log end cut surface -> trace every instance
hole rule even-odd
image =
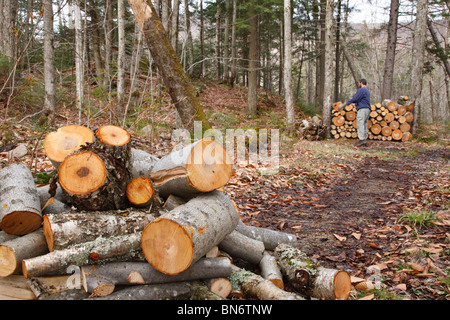
[[[92,143],[94,140],[94,135],[91,129],[83,126],[77,125],[70,125],[63,127],[59,128],[57,131],[49,133],[46,137],[44,141],[44,148],[47,156],[52,160],[58,162],[62,162],[67,155],[79,149],[83,145],[87,142]]]
[[[0,278],[6,277],[12,274],[16,269],[17,264],[16,260],[16,256],[14,251],[11,247],[4,245],[0,245]]]
[[[94,153],[89,151],[85,151],[73,154],[67,157],[60,166],[58,173],[60,185],[71,194],[88,194],[102,186],[106,178],[106,169],[104,164],[100,157]]]
[[[349,274],[345,271],[338,271],[334,279],[335,289],[334,293],[337,300],[346,300],[349,298],[351,289],[351,279]]]
[[[4,231],[9,234],[16,235],[25,235],[37,229],[41,226],[42,222],[42,216],[36,212],[26,211],[16,211],[4,216],[0,224],[0,229]]]
[[[120,127],[113,125],[104,125],[97,130],[96,135],[100,142],[113,146],[122,146],[126,144],[130,141],[131,137],[130,133],[124,129]]]
[[[142,234],[141,241],[141,247],[146,259],[150,264],[154,268],[162,273],[174,275],[182,272],[189,267],[193,258],[194,250],[193,242],[189,231],[185,227],[170,219],[159,218],[147,225]]]
[[[211,139],[204,139],[195,145],[191,152],[187,161],[186,168],[191,185],[200,191],[207,192],[214,190],[226,184],[232,176],[232,167],[231,160],[228,155],[225,148],[219,143]]]
[[[53,230],[52,232],[51,224],[47,215],[46,214],[43,218],[43,233],[46,240],[47,245],[50,252],[52,252],[54,249],[54,245]]]
[[[148,203],[152,198],[154,193],[154,189],[151,180],[145,177],[137,177],[130,182],[127,187],[126,194],[130,202],[136,205],[142,205]]]

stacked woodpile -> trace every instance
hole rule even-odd
[[[381,103],[372,104],[368,122],[368,139],[372,140],[393,141],[408,141],[412,136],[411,131],[412,123],[414,119],[413,108],[414,110],[414,102],[411,102],[407,96],[401,96],[397,101],[385,100]],[[337,102],[333,104],[332,115],[331,136],[337,139],[342,138],[357,138],[356,106],[352,104],[346,106],[343,102]]]
[[[317,141],[325,139],[327,126],[324,124],[322,119],[319,115],[315,115],[315,116],[304,119],[301,120],[297,127],[297,132],[299,137],[306,139],[310,141]]]
[[[172,151],[161,159],[130,146],[131,135],[125,129],[107,124],[94,132],[77,126],[65,127],[47,136],[43,146],[58,171],[47,186],[35,186],[29,167],[20,163],[11,164],[0,170],[0,278],[22,276],[30,285],[34,299],[219,299],[236,298],[298,300],[311,298],[324,299],[349,299],[351,285],[350,278],[346,271],[326,268],[308,257],[298,249],[296,236],[285,232],[246,225],[241,221],[237,205],[223,189],[232,175],[232,167],[224,146],[211,139],[203,139]],[[258,272],[246,270],[242,264],[253,266]]]

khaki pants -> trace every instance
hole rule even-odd
[[[370,108],[363,108],[357,111],[357,119],[356,117],[357,125],[357,129],[358,137],[360,141],[366,140],[368,135],[368,121],[370,112]]]

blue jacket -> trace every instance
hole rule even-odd
[[[347,101],[346,105],[353,103],[355,103],[357,107],[357,111],[358,110],[362,108],[371,108],[370,99],[370,91],[366,88],[368,87],[362,87],[357,90],[357,91],[353,98]]]

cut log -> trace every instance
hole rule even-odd
[[[340,116],[334,117],[332,121],[335,126],[339,127],[345,124],[345,119],[341,114]]]
[[[239,288],[247,297],[257,298],[260,300],[305,300],[305,298],[295,293],[285,291],[275,285],[270,281],[265,279],[261,276],[247,270],[239,268],[239,267],[232,265],[232,271],[230,277],[228,277],[232,285],[234,291],[239,291]]]
[[[62,292],[70,290],[76,287],[81,287],[81,283],[79,279],[79,273],[76,273],[72,275],[57,276],[49,277],[36,277],[28,279],[30,287],[33,292],[40,300],[45,297],[52,295],[58,294]]]
[[[284,243],[289,244],[295,246],[297,245],[297,238],[295,235],[275,230],[253,226],[248,225],[244,224],[240,219],[235,230],[249,237],[263,242],[266,250],[274,250],[279,244]]]
[[[170,211],[181,205],[186,203],[186,199],[185,201],[184,199],[174,195],[169,195],[169,196],[166,200],[162,208],[167,211]]]
[[[375,124],[369,129],[371,130],[373,134],[377,135],[380,134],[381,130],[382,130],[381,125],[377,124]]]
[[[400,129],[403,133],[408,132],[410,131],[411,127],[409,123],[406,122],[400,125]]]
[[[38,195],[40,200],[41,208],[43,208],[47,203],[49,199],[53,197],[54,198],[59,201],[65,203],[65,200],[63,190],[57,181],[53,185],[49,184],[43,185],[38,185],[37,188]],[[49,189],[52,185],[53,189]]]
[[[131,180],[127,187],[126,192],[127,197],[131,204],[137,207],[144,207],[148,206],[152,203],[152,199],[154,194],[154,190],[153,185],[150,179],[145,177],[138,177]]]
[[[70,125],[59,128],[57,131],[48,133],[44,141],[44,149],[47,156],[56,168],[58,168],[60,164],[66,157],[66,156],[79,149],[83,145],[93,142],[95,138],[92,130],[84,126],[78,125]]]
[[[409,132],[405,132],[404,134],[403,132],[402,139],[401,138],[402,142],[404,142],[408,141],[412,138],[412,134]]]
[[[223,298],[227,298],[230,295],[232,288],[231,282],[226,278],[210,278],[212,279],[208,279],[204,280],[204,282],[207,287],[210,291]]]
[[[376,118],[378,116],[378,112],[376,111],[371,111],[369,115],[371,118]]]
[[[126,262],[110,263],[102,265],[87,266],[83,266],[80,273],[83,287],[87,292],[92,293],[96,296],[101,296],[112,293],[117,285],[153,284],[205,279],[219,277],[228,277],[231,273],[231,262],[226,258],[202,258],[182,273],[175,275],[170,275],[164,274],[156,270],[146,262]]]
[[[21,274],[21,266],[22,260],[34,257],[48,253],[48,250],[43,233],[42,228],[40,228],[28,234],[0,244],[0,277],[6,277],[12,274]]]
[[[285,244],[281,244],[275,249],[274,254],[282,272],[297,291],[304,295],[317,298],[332,300],[346,300],[349,298],[351,289],[351,280],[349,275],[346,271],[326,268],[322,267],[314,260],[309,258],[301,251],[296,248]]]
[[[407,111],[407,110],[406,106],[402,105],[400,105],[397,110],[399,116],[400,116],[404,115]]]
[[[381,134],[386,137],[391,136],[392,132],[392,128],[388,126],[384,126],[381,131]]]
[[[64,190],[65,198],[67,204],[73,205],[79,210],[100,210],[123,209],[130,205],[126,196],[126,189],[131,179],[131,164],[130,160],[131,152],[129,144],[117,147],[102,145],[97,141],[68,156],[61,164],[58,171],[59,182]]]
[[[0,278],[0,300],[36,300],[37,298],[30,288],[27,280],[23,276],[19,275],[11,275],[4,278]]]
[[[392,101],[388,104],[387,108],[388,106],[389,111],[391,111],[392,112],[397,110],[398,108],[398,103],[394,101]]]
[[[144,230],[142,234],[141,246],[147,260],[158,271],[168,274],[177,274],[182,272],[206,254],[212,247],[217,245],[236,228],[239,220],[239,214],[234,202],[223,192],[215,190],[192,199],[185,204],[177,207],[171,211],[163,214],[157,219],[151,222]]]
[[[167,198],[170,194],[174,194],[183,198],[190,198],[202,193],[212,191],[224,186],[229,180],[232,174],[232,164],[225,148],[219,143],[212,139],[207,138],[191,144],[177,151],[171,152],[170,154],[156,162],[149,177],[162,198]]]
[[[140,239],[143,232],[137,232],[133,234],[105,238],[99,237],[93,241],[78,244],[66,249],[53,251],[47,254],[28,259],[22,260],[22,271],[25,278],[41,276],[50,276],[63,275],[70,271],[70,266],[80,266],[110,262],[133,261],[144,262],[145,258],[140,247]]]
[[[393,130],[398,129],[399,129],[400,125],[401,124],[397,121],[395,120],[391,122],[390,121],[389,125]]]
[[[391,123],[393,120],[394,122],[395,116],[393,113],[387,113],[384,118],[384,119],[387,123]]]
[[[345,116],[346,120],[352,121],[356,119],[356,112],[352,111],[348,111]]]
[[[145,228],[145,226],[156,218],[151,214],[129,209],[120,211],[104,211],[74,212],[66,214],[49,214],[44,216],[43,229],[44,234],[50,252],[57,250],[62,250],[77,244],[86,242],[93,241],[99,236],[106,237],[118,236],[140,232]]]
[[[132,156],[132,161],[131,159],[132,164],[131,171],[132,178],[142,177],[148,177],[153,168],[154,164],[160,159],[156,157],[147,152],[139,149],[131,148]]]
[[[411,112],[407,112],[404,114],[405,120],[405,121],[409,123],[413,122],[414,118],[414,114]]]
[[[279,288],[284,289],[284,285],[283,278],[282,274],[275,257],[268,252],[266,251],[265,250],[263,258],[261,260],[259,265],[261,269],[261,276],[265,279],[270,281]]]
[[[237,257],[247,261],[253,264],[259,264],[264,254],[265,250],[264,243],[261,241],[250,238],[235,230],[234,230],[222,240],[219,245],[219,248],[229,254],[233,257]]]
[[[0,230],[0,244],[2,244],[4,242],[12,240],[20,236],[15,235],[11,235],[5,232]]]
[[[55,214],[55,213],[59,214],[65,212],[71,211],[71,207],[64,203],[52,197],[45,204],[42,208],[41,210],[43,215],[50,214]]]
[[[397,141],[401,140],[402,139],[403,133],[400,129],[396,129],[394,130],[393,130],[392,134],[392,138]]]
[[[24,235],[37,229],[41,226],[42,220],[40,200],[38,195],[36,186],[30,170],[26,165],[22,163],[8,165],[0,171],[0,229],[9,234],[20,235]]]
[[[407,111],[412,112],[414,110],[415,104],[416,103],[413,102],[409,103],[406,107]]]
[[[131,139],[130,133],[126,130],[120,127],[113,125],[110,124],[101,126],[96,132],[95,135],[100,142],[104,144],[117,147],[126,145]]]

